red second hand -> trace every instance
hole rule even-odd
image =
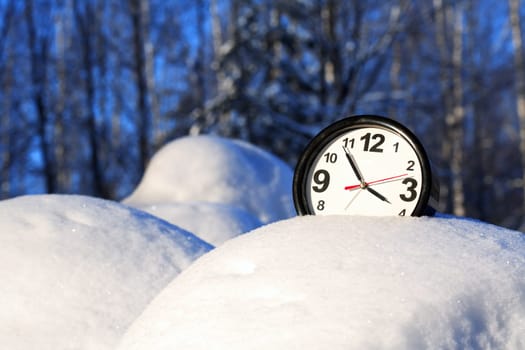
[[[399,175],[391,177],[373,181],[371,182],[365,183],[366,185],[367,186],[378,183],[396,179],[403,177],[408,176],[408,174],[401,174],[403,175]],[[362,187],[361,186],[361,184],[356,185],[347,186],[343,189],[347,190],[351,190]]]

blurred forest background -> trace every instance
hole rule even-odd
[[[378,114],[392,117],[409,126],[423,142],[435,166],[441,183],[441,211],[476,218],[523,231],[525,212],[525,66],[522,15],[524,9],[519,0],[391,0],[175,0],[0,0],[0,195],[3,199],[29,193],[78,193],[119,200],[130,193],[138,183],[151,156],[159,147],[180,136],[205,133],[243,139],[274,153],[293,166],[309,139],[327,125],[349,114]]]

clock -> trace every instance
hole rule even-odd
[[[301,215],[355,215],[378,216],[412,216],[431,215],[438,200],[439,188],[437,178],[433,175],[430,161],[421,143],[410,130],[394,120],[384,117],[372,115],[349,116],[328,126],[313,138],[301,155],[296,166],[293,181],[293,197],[296,210]]]

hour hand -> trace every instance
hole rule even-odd
[[[390,204],[392,203],[388,200],[388,199],[378,192],[372,188],[368,186],[365,188],[372,194],[381,200]]]
[[[366,186],[366,181],[365,183],[364,178],[360,170],[357,165],[357,164],[355,160],[350,152],[347,147],[343,146],[343,149],[345,153],[346,157],[352,168],[357,178],[361,184],[362,187]]]

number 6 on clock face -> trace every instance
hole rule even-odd
[[[299,214],[332,215],[374,215],[378,216],[391,215],[422,215],[426,210],[429,199],[437,199],[437,181],[432,177],[430,163],[423,148],[415,136],[407,129],[395,121],[377,116],[358,116],[344,119],[326,128],[313,139],[300,157],[294,176],[294,203]]]

